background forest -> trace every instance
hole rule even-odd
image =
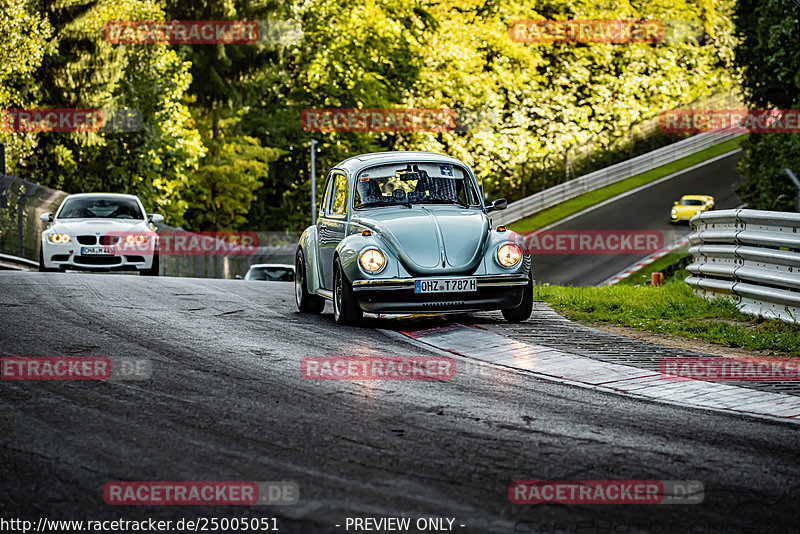
[[[729,0],[612,2],[569,0],[531,2],[516,0],[375,0],[358,4],[345,0],[309,0],[282,2],[253,0],[0,0],[0,108],[133,108],[143,115],[144,129],[130,133],[0,133],[0,141],[6,144],[9,173],[67,192],[102,191],[138,193],[149,210],[164,214],[168,223],[195,230],[299,230],[310,222],[309,140],[318,139],[318,188],[326,168],[351,155],[373,151],[415,149],[439,151],[457,156],[476,168],[490,197],[521,198],[569,177],[564,168],[571,150],[588,148],[612,155],[615,140],[629,135],[631,126],[662,111],[740,87],[752,107],[796,108],[800,89],[800,7],[787,0]],[[289,39],[248,45],[112,44],[104,40],[103,25],[114,20],[220,20],[288,21],[302,30]],[[299,117],[304,108],[469,108],[495,117],[488,127],[456,132],[381,133],[303,132]],[[665,39],[658,44],[537,44],[512,42],[507,28],[516,19],[659,19],[666,23]],[[755,208],[792,210],[792,188],[777,172],[784,166],[800,170],[800,136],[791,134],[751,134],[740,166],[748,179],[739,193]]]

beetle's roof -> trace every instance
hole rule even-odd
[[[713,199],[713,197],[709,195],[685,195],[681,197],[681,200],[685,199],[698,200]]]
[[[455,164],[465,167],[469,167],[456,158],[442,154],[432,152],[418,151],[389,151],[385,152],[371,153],[352,157],[345,160],[336,165],[335,168],[344,170],[352,174],[365,167],[374,165],[398,163],[403,163],[411,161],[416,162],[431,162]]]

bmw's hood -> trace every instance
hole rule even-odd
[[[415,205],[412,209],[402,208],[376,209],[358,218],[358,222],[374,230],[379,236],[390,244],[409,273],[422,275],[429,274],[452,274],[472,272],[479,264],[488,237],[489,219],[482,211],[462,208],[458,206],[427,206]]]
[[[52,227],[53,231],[75,235],[94,235],[99,234],[103,235],[132,232],[140,232],[149,231],[149,228],[144,220],[132,220],[122,219],[118,220],[110,219],[101,219],[93,218],[91,219],[65,219],[57,220]]]

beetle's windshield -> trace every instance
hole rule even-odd
[[[682,199],[680,203],[680,205],[685,206],[699,206],[703,205],[703,201],[696,199]]]
[[[403,205],[408,206],[418,204],[443,204],[458,205],[463,207],[480,206],[480,197],[468,173],[462,168],[449,164],[427,163],[409,163],[403,164],[383,165],[369,168],[358,174],[353,206],[357,209],[361,209]]]

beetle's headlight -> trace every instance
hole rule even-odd
[[[497,259],[500,265],[504,267],[512,267],[520,262],[522,257],[521,251],[517,245],[513,244],[505,244],[500,247],[497,253]]]
[[[381,251],[375,248],[371,248],[363,251],[360,255],[359,259],[361,266],[366,272],[373,273],[379,272],[385,266],[385,258]]]
[[[675,215],[677,214],[677,209],[675,208],[674,207],[671,211],[672,214]]]
[[[129,245],[141,245],[147,243],[149,239],[149,236],[138,234],[133,234],[126,236],[125,242]]]
[[[70,235],[64,234],[55,233],[48,236],[48,240],[52,243],[61,244],[69,243],[71,240]]]

